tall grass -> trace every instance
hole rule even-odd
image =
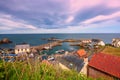
[[[85,76],[74,71],[67,71],[63,70],[56,66],[54,66],[49,64],[41,63],[38,61],[33,61],[31,63],[28,59],[28,61],[20,62],[8,62],[0,61],[0,80],[93,80],[89,78],[88,78]]]

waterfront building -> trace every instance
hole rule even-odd
[[[112,41],[112,45],[115,47],[120,47],[120,38],[113,38]]]
[[[29,54],[30,50],[30,45],[28,44],[18,44],[20,45],[16,45],[15,48],[15,54],[22,53],[27,53],[28,52]]]
[[[99,39],[92,39],[92,43],[95,45],[101,46],[105,46],[105,45],[104,41],[103,41]]]
[[[89,44],[93,41],[90,39],[82,39],[80,40],[82,44]]]
[[[87,74],[89,77],[97,78],[102,77],[100,78],[105,78],[107,80],[119,80],[120,78],[120,57],[107,54],[99,53],[95,54],[94,54],[91,59],[88,65]]]
[[[103,46],[105,46],[105,44],[102,40],[98,42],[98,45]]]

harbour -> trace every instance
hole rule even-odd
[[[16,44],[13,49],[7,48],[0,48],[0,59],[7,62],[27,62],[27,64],[31,64],[34,65],[37,61],[39,65],[40,64],[43,63],[47,65],[51,65],[55,67],[57,67],[61,69],[69,71],[74,70],[78,73],[81,74],[81,73],[85,75],[90,75],[86,72],[90,71],[88,72],[91,74],[93,73],[86,68],[92,69],[89,64],[93,56],[98,56],[103,55],[108,57],[111,55],[104,54],[100,52],[104,51],[107,47],[111,47],[115,49],[115,47],[119,47],[120,45],[120,38],[113,38],[110,43],[106,42],[103,40],[99,38],[84,38],[78,37],[80,38],[67,38],[63,39],[49,38],[39,39],[39,41],[44,41],[47,43],[43,43],[38,45],[32,45],[28,43],[24,42],[20,44]],[[1,43],[1,45],[6,45],[13,44],[13,43],[6,43],[7,40],[7,42],[10,40],[11,42],[11,39],[4,38],[6,39],[3,39],[4,43]],[[94,68],[93,70],[95,71]],[[102,56],[101,57],[102,59]]]

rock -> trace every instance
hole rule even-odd
[[[11,41],[7,38],[3,38],[0,42],[1,44],[5,44],[12,43],[12,41]]]
[[[0,45],[2,43],[1,39],[0,41]]]

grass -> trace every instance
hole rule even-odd
[[[8,62],[0,61],[0,80],[93,80],[90,78],[88,78],[84,75],[80,74],[75,71],[67,71],[63,70],[58,67],[56,67],[52,65],[47,65],[43,63],[37,62],[37,61],[31,64],[29,61],[19,62]]]
[[[114,55],[120,56],[120,48],[116,48],[111,46],[106,46],[104,50],[101,52],[104,53]]]

